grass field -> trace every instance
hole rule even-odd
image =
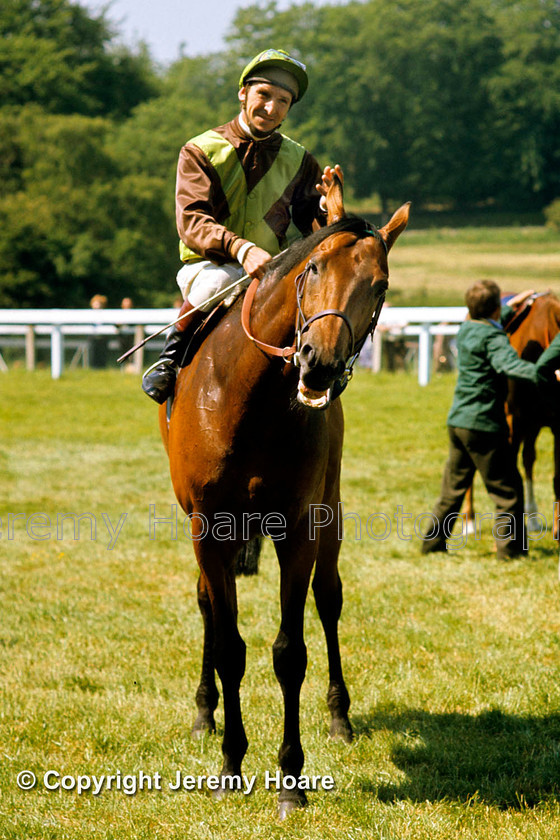
[[[556,838],[560,816],[560,617],[557,550],[549,532],[533,548],[530,560],[501,565],[493,558],[491,534],[446,557],[421,558],[410,518],[398,536],[394,517],[398,508],[415,517],[429,510],[437,494],[446,451],[445,420],[455,378],[445,375],[421,390],[412,375],[358,373],[344,397],[347,425],[343,487],[345,513],[356,513],[364,524],[373,513],[382,513],[392,521],[392,535],[377,541],[363,529],[360,541],[349,519],[340,564],[346,594],[340,636],[356,737],[351,746],[329,741],[325,698],[327,679],[324,641],[311,599],[305,616],[309,663],[302,695],[302,735],[308,775],[333,775],[336,789],[311,793],[309,808],[278,824],[275,793],[264,788],[266,770],[274,774],[282,721],[280,692],[272,670],[271,647],[278,628],[278,573],[271,545],[266,545],[260,576],[239,580],[240,627],[249,648],[241,698],[250,745],[243,771],[257,776],[255,793],[215,803],[205,792],[168,789],[178,773],[198,776],[219,771],[221,738],[190,739],[200,659],[201,625],[195,598],[196,567],[187,539],[160,524],[150,540],[149,510],[166,517],[174,503],[165,456],[157,435],[155,407],[141,394],[137,378],[113,372],[75,372],[54,383],[45,372],[12,371],[2,377],[0,461],[4,478],[0,492],[2,621],[0,627],[0,837],[7,840],[98,838],[105,840],[279,838],[413,840]],[[82,792],[46,788],[44,773],[54,787],[62,777],[161,774],[161,790]],[[550,437],[546,432],[540,442],[537,491],[543,513],[551,518]],[[66,513],[84,514],[78,540],[66,519],[57,538],[57,518]],[[22,770],[35,772],[38,784],[30,791],[19,790],[15,779]],[[492,510],[482,489],[478,494],[480,512]]]
[[[463,305],[465,289],[476,280],[486,278],[496,281],[504,292],[517,292],[531,287],[539,291],[551,290],[560,293],[560,238],[558,233],[542,226],[506,228],[474,228],[430,230],[411,230],[401,237],[390,258],[391,288],[388,300],[394,305]]]

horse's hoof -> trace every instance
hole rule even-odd
[[[348,744],[352,742],[353,738],[353,730],[348,718],[336,718],[331,721],[330,731],[329,734],[332,739],[341,740]]]
[[[216,730],[215,722],[213,717],[199,713],[195,721],[191,730],[191,736],[197,739],[201,739],[208,734],[214,734]]]
[[[307,799],[304,794],[303,797],[286,800],[282,800],[278,802],[278,818],[283,821],[288,815],[294,811],[307,807]]]

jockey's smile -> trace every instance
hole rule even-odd
[[[292,104],[292,95],[281,87],[269,83],[259,82],[244,86],[239,92],[239,98],[242,104],[243,116],[254,137],[266,137],[275,131],[285,119]]]

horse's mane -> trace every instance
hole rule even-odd
[[[313,250],[320,243],[333,234],[341,232],[350,232],[355,234],[360,238],[372,235],[381,238],[376,228],[366,220],[360,217],[349,215],[331,224],[321,228],[303,239],[296,241],[288,249],[272,259],[267,269],[266,278],[286,275],[299,263],[303,261]]]

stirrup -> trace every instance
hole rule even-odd
[[[164,358],[159,358],[143,372],[142,379],[143,379],[150,374],[154,369],[160,365],[172,366],[175,367],[175,363],[171,359],[167,357],[162,357]]]

